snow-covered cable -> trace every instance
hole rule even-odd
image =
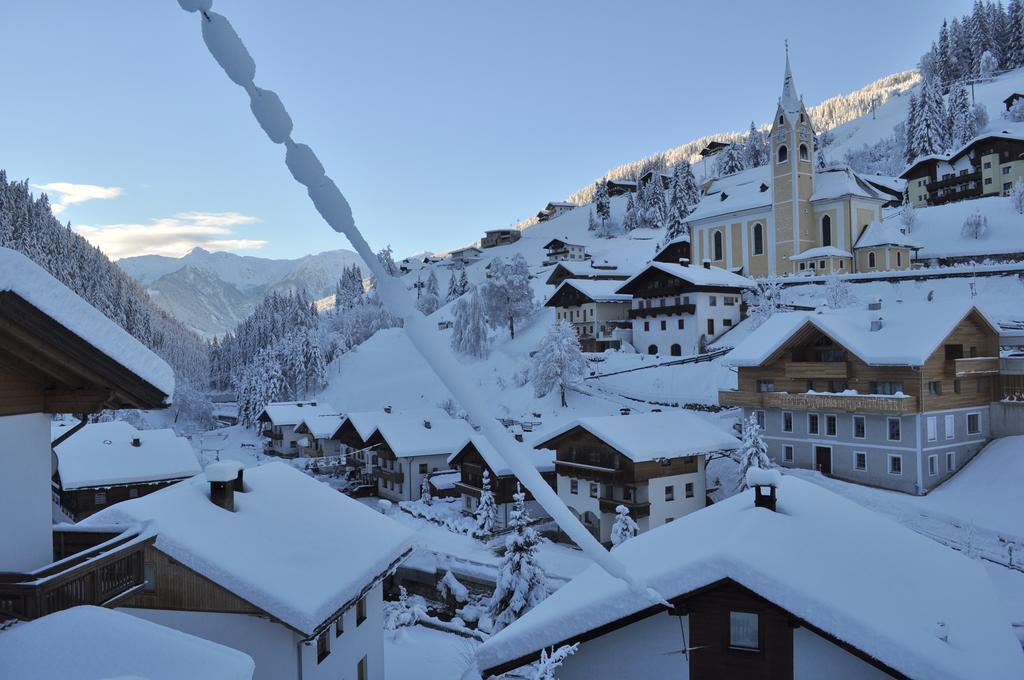
[[[619,561],[607,551],[571,513],[531,463],[508,444],[508,437],[484,406],[488,402],[463,375],[460,366],[424,316],[418,312],[400,280],[385,271],[356,225],[349,204],[309,146],[291,140],[292,121],[280,98],[272,91],[259,88],[254,84],[255,62],[226,17],[211,11],[212,0],[177,0],[184,11],[200,13],[203,39],[209,51],[231,80],[246,90],[250,97],[252,113],[271,141],[286,146],[286,165],[296,181],[305,186],[312,202],[325,221],[336,231],[345,235],[376,278],[378,294],[392,313],[403,319],[406,333],[414,346],[493,446],[499,452],[516,476],[572,540],[595,562],[611,575],[628,583],[641,595],[658,602],[665,602],[661,596],[636,581]]]

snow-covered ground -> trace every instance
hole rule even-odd
[[[471,639],[417,625],[385,633],[384,650],[386,680],[455,680],[469,667],[475,648],[480,644]]]

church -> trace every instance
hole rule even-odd
[[[784,83],[769,135],[770,156],[767,164],[712,180],[705,187],[702,198],[688,217],[694,259],[750,276],[759,277],[798,273],[817,274],[840,274],[909,268],[918,244],[892,225],[883,224],[882,208],[892,197],[846,166],[817,167],[813,125],[794,84],[787,50]]]

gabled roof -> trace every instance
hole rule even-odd
[[[886,223],[875,221],[868,225],[855,244],[854,249],[891,245],[911,248],[916,250],[922,247],[919,243],[904,233],[892,223]]]
[[[55,450],[61,487],[65,490],[101,487],[122,484],[166,481],[186,478],[200,473],[201,469],[189,441],[176,435],[172,429],[139,430],[123,420],[86,425],[66,439]],[[138,447],[132,444],[138,440]]]
[[[753,491],[747,491],[634,537],[612,550],[631,576],[671,601],[726,579],[731,579],[804,622],[908,677],[935,680],[1007,680],[1024,677],[1024,657],[984,566],[881,515],[810,482],[786,475],[778,490],[778,512],[753,507]],[[657,605],[594,564],[513,623],[484,642],[476,651],[477,665],[483,672],[530,657],[543,649],[577,639],[602,626],[609,626]],[[937,623],[945,622],[948,642],[937,637]],[[625,648],[621,653],[642,654]]]
[[[800,261],[811,260],[823,257],[839,257],[852,258],[852,254],[848,251],[837,248],[833,246],[823,246],[810,249],[801,253],[794,255],[789,258],[792,261]]]
[[[585,247],[581,244],[571,243],[563,239],[553,238],[541,248],[548,249],[557,248],[562,246],[581,247],[579,248]]]
[[[771,164],[745,170],[714,180],[693,210],[686,218],[687,223],[691,223],[724,214],[749,210],[770,208],[772,204],[771,181]]]
[[[352,604],[365,588],[379,578],[411,547],[412,533],[398,523],[284,463],[276,461],[244,470],[246,492],[234,494],[235,512],[228,512],[209,499],[209,482],[201,475],[148,495],[112,505],[84,521],[86,525],[149,523],[158,534],[154,547],[307,636],[341,609]]]
[[[735,436],[709,422],[701,416],[684,411],[668,411],[626,415],[589,417],[573,420],[554,430],[543,435],[534,448],[548,448],[555,445],[555,440],[577,428],[585,430],[634,462],[641,462],[736,449],[739,443]]]
[[[922,366],[941,345],[945,339],[966,317],[973,314],[995,334],[999,333],[997,324],[976,307],[949,303],[905,302],[885,305],[879,310],[845,308],[837,310],[823,308],[815,312],[787,312],[775,314],[753,331],[724,358],[723,364],[739,367],[751,367],[763,365],[784,349],[796,334],[808,327],[816,328],[869,365]],[[883,318],[882,329],[875,331],[870,330],[872,320]]]
[[[546,282],[549,285],[554,285],[554,280],[561,278],[599,278],[625,280],[630,276],[630,272],[622,269],[605,261],[601,262],[596,262],[592,260],[583,261],[561,260],[553,267]]]
[[[951,162],[970,151],[973,146],[981,142],[991,139],[999,139],[1024,143],[1024,136],[1003,131],[1001,132],[981,134],[950,153],[934,154],[918,157],[898,176],[903,179],[910,179],[909,175],[919,166],[925,163],[938,161]]]
[[[385,411],[383,408],[370,411],[350,412],[345,415],[339,429],[347,423],[351,424],[363,441],[367,441],[374,433],[380,424],[384,422],[411,420],[422,420],[427,419],[438,420],[451,417],[443,409],[437,408],[422,408],[424,409],[398,410]]]
[[[576,291],[581,296],[585,298],[584,302],[627,302],[633,299],[631,295],[616,292],[623,282],[617,280],[578,279],[565,279],[543,305],[548,306],[569,306],[564,304],[565,298],[572,296],[572,291]]]
[[[306,415],[299,423],[296,427],[296,432],[309,434],[316,439],[329,439],[333,437],[344,421],[344,417],[339,414],[324,414]]]
[[[853,196],[882,202],[889,200],[868,183],[847,167],[838,167],[814,173],[814,191],[809,201],[814,202],[836,199],[847,196]]]
[[[450,455],[447,462],[450,466],[458,464],[470,449],[476,450],[495,474],[499,476],[513,475],[512,471],[504,459],[485,437],[474,435],[461,449]],[[520,449],[520,454],[530,460],[539,471],[544,472],[552,471],[554,467],[554,452],[547,449],[536,450],[528,444],[524,444],[514,440],[508,443],[511,447]]]
[[[267,404],[257,420],[270,422],[275,426],[296,426],[306,418],[327,414],[338,414],[337,410],[328,403],[313,401],[295,401],[291,402],[274,402]]]
[[[460,450],[473,435],[474,431],[467,421],[459,418],[452,418],[446,414],[442,419],[422,419],[381,422],[377,427],[377,432],[397,458],[417,456],[445,454],[449,455]]]
[[[727,270],[716,267],[707,268],[697,265],[683,266],[679,264],[652,261],[640,272],[621,284],[617,291],[621,293],[626,292],[631,288],[631,284],[645,276],[648,272],[659,271],[686,282],[697,288],[752,288],[756,285],[752,280]]]
[[[545,207],[545,211],[550,211],[556,208],[573,208],[578,207],[577,204],[569,202],[563,201],[554,201],[548,203]]]

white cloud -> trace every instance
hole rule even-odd
[[[265,240],[237,238],[232,227],[257,222],[257,218],[235,212],[212,213],[208,212],[184,212],[168,218],[153,219],[149,224],[113,224],[97,226],[79,225],[73,228],[112,259],[151,254],[179,257],[196,247],[217,250],[259,249],[266,245]]]
[[[114,198],[120,196],[123,191],[121,187],[108,187],[90,184],[80,184],[65,182],[50,182],[52,183],[32,185],[35,188],[44,191],[51,197],[51,209],[54,214],[60,214],[70,205],[91,200],[98,200]]]

